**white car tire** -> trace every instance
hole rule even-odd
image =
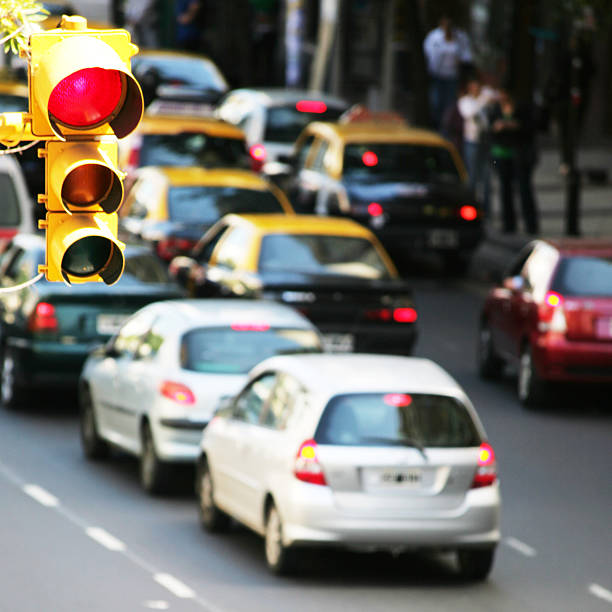
[[[284,545],[283,540],[283,526],[280,514],[273,502],[268,509],[265,533],[265,556],[267,565],[270,571],[277,575],[286,575],[291,573],[295,567],[296,561],[297,551]]]
[[[231,518],[219,509],[215,504],[214,499],[214,491],[212,478],[206,459],[201,459],[197,469],[196,492],[198,500],[198,512],[200,525],[202,529],[210,533],[220,533],[226,531],[229,527]]]
[[[141,486],[150,494],[161,494],[167,491],[169,484],[169,474],[170,470],[169,466],[158,457],[151,429],[148,423],[145,423],[142,428],[141,435],[140,476]]]
[[[98,460],[108,457],[110,449],[108,443],[101,438],[98,432],[93,404],[90,391],[84,386],[79,389],[79,419],[81,446],[85,457],[90,460]]]

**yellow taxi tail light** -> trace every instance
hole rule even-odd
[[[102,213],[67,215],[63,213],[49,212],[45,224],[47,237],[46,252],[47,259],[43,270],[48,281],[63,281],[69,283],[81,283],[101,280],[108,285],[115,283],[121,276],[125,262],[123,252],[125,245],[115,238],[117,230],[117,215]]]

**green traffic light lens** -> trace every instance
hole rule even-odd
[[[64,273],[77,277],[86,277],[98,274],[105,268],[109,261],[114,247],[112,243],[106,238],[95,236],[90,236],[77,241],[68,248],[65,253],[62,262],[62,269]]]

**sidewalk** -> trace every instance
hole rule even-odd
[[[580,191],[579,226],[581,236],[608,236],[612,242],[612,144],[608,149],[603,146],[584,148],[579,151],[577,158],[577,165],[582,175],[582,186]],[[497,180],[494,176],[493,184],[492,214],[486,230],[487,236],[474,255],[470,268],[470,276],[485,281],[497,280],[521,248],[534,237],[521,232],[519,201],[516,202],[519,225],[519,232],[511,235],[501,233],[500,208]],[[559,173],[559,155],[556,149],[548,148],[541,151],[539,162],[534,174],[534,188],[540,216],[541,237],[563,237],[565,232],[565,218],[566,196],[565,178]],[[603,170],[608,176],[601,176]]]

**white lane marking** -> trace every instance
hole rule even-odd
[[[111,551],[123,551],[127,548],[124,543],[103,529],[98,527],[90,527],[85,530],[87,535],[94,540]]]
[[[44,506],[49,507],[57,507],[59,504],[59,500],[49,492],[35,484],[28,484],[23,486],[23,491],[28,495],[37,501]]]
[[[605,601],[612,604],[612,592],[605,588],[593,582],[589,587],[589,592],[596,597]]]
[[[165,601],[161,600],[157,600],[153,601],[147,601],[142,604],[146,608],[157,610],[165,610],[169,609],[169,603]]]
[[[507,537],[504,541],[506,545],[512,548],[527,557],[536,557],[537,551],[533,548],[527,544],[513,537]]]
[[[167,589],[179,598],[195,598],[195,593],[193,590],[183,583],[169,574],[163,573],[156,573],[153,577],[156,582]]]

